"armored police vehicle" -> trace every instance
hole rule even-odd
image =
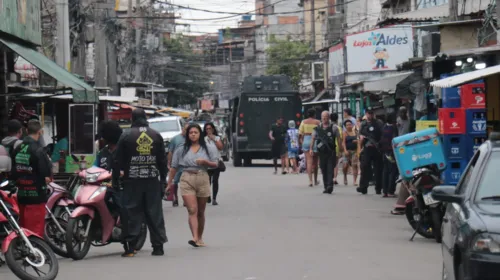
[[[297,128],[300,123],[302,103],[297,90],[293,89],[289,77],[282,75],[275,75],[271,76],[250,76],[245,78],[242,84],[240,95],[232,100],[232,106],[230,123],[233,166],[241,166],[243,161],[246,166],[250,165],[253,159],[271,159],[271,149],[272,143],[268,136],[272,125],[275,124],[278,118],[283,118],[283,125],[288,127],[288,121],[293,120],[296,124]]]

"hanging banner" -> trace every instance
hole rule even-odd
[[[335,84],[344,82],[344,74],[345,70],[344,63],[344,44],[338,44],[329,48],[329,72],[328,70],[329,75],[329,79],[330,83],[335,83]]]
[[[403,63],[413,56],[413,31],[412,26],[405,25],[376,29],[346,36],[347,66],[348,73],[355,72],[369,72],[380,71],[397,70],[397,65]]]

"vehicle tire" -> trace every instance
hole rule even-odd
[[[69,256],[74,260],[80,260],[84,258],[88,253],[90,249],[92,241],[92,238],[90,238],[90,231],[88,237],[84,238],[81,236],[85,231],[87,224],[93,220],[87,215],[83,215],[75,218],[70,218],[68,222],[66,233],[66,248]],[[79,249],[75,248],[75,245],[79,247]]]
[[[45,222],[44,235],[44,239],[46,242],[56,254],[64,258],[69,258],[66,248],[66,244],[65,240],[66,234],[60,231],[57,225],[51,218],[47,218]],[[56,218],[59,223],[64,230],[68,229],[67,228],[67,221],[60,218]]]
[[[463,280],[465,279],[465,275],[464,264],[462,263],[461,262],[458,266],[456,274],[456,280]]]
[[[233,166],[236,167],[241,167],[242,163],[241,155],[237,152],[233,150]]]
[[[140,251],[143,247],[146,241],[147,235],[147,231],[148,233],[147,227],[145,223],[143,223],[141,227],[141,231],[135,247],[135,250]]]
[[[17,237],[13,240],[12,240],[6,253],[5,254],[5,261],[12,272],[19,278],[23,280],[31,280],[35,279],[44,280],[52,280],[56,278],[58,274],[59,266],[57,258],[49,245],[41,239],[34,236],[27,237],[28,238],[33,247],[41,254],[44,256],[44,263],[49,265],[48,270],[43,277],[36,275],[31,275],[27,272],[31,269],[26,268],[31,265],[32,268],[36,267],[29,263],[34,261],[27,256],[23,258],[18,251],[25,251],[25,243],[21,237]],[[37,272],[34,268],[33,273],[37,273]],[[25,259],[25,261],[20,262],[21,259]]]
[[[435,239],[437,243],[441,243],[442,241],[442,234],[441,230],[442,224],[442,214],[440,208],[436,207],[437,208],[432,208],[431,207],[430,212],[432,223],[432,231]]]
[[[421,226],[417,229],[418,222],[414,217],[414,203],[408,203],[406,204],[405,213],[406,217],[409,223],[413,230],[416,230],[418,234],[425,238],[430,239],[434,238],[434,235],[432,231],[430,232],[426,229],[425,224],[423,225],[419,225]],[[422,220],[425,217],[421,217]]]
[[[252,159],[250,157],[246,157],[243,159],[243,163],[245,167],[248,167],[252,165]]]

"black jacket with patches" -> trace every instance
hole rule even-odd
[[[12,160],[13,164],[11,173],[18,189],[18,202],[21,204],[37,204],[46,203],[48,196],[45,178],[52,176],[52,165],[48,156],[41,145],[31,137],[27,136],[19,146],[14,151]]]
[[[166,182],[167,170],[167,158],[165,152],[165,148],[162,136],[156,131],[150,128],[146,120],[140,120],[133,123],[130,131],[122,134],[115,150],[113,160],[113,183],[117,182],[120,175],[120,171],[124,172],[124,180],[139,180],[159,178],[161,182]]]

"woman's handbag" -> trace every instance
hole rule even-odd
[[[224,160],[219,159],[218,162],[218,168],[220,172],[224,172],[226,171],[226,167],[223,161]]]

